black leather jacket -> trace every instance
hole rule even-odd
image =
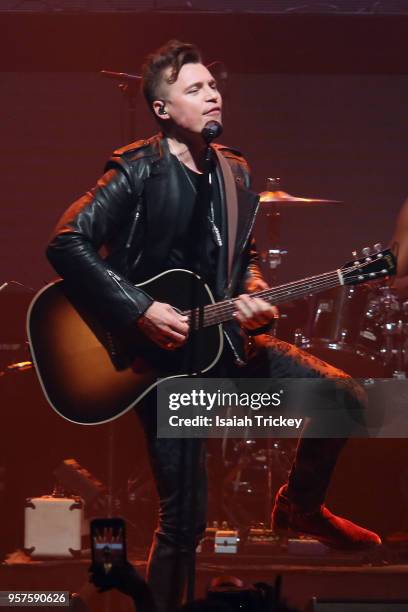
[[[96,186],[71,205],[63,215],[47,248],[48,259],[59,274],[75,291],[109,331],[114,331],[132,324],[152,304],[152,298],[133,284],[146,280],[166,269],[166,260],[182,205],[176,171],[171,159],[166,139],[159,133],[148,140],[138,141],[114,152]],[[246,161],[238,151],[221,145],[215,145],[230,164],[236,182],[238,201],[238,222],[235,247],[230,278],[224,280],[223,295],[229,298],[245,290],[246,282],[253,277],[261,277],[255,245],[251,234],[258,205],[258,196],[250,190],[250,176]],[[242,358],[242,347],[235,337],[233,344]],[[221,187],[224,181],[221,172],[216,169]],[[224,201],[225,195],[222,187],[219,192]]]

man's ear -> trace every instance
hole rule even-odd
[[[165,102],[162,100],[155,100],[152,105],[153,109],[154,112],[159,119],[169,119],[169,116],[166,109]]]

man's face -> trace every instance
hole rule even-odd
[[[168,84],[164,79],[160,93],[165,106],[166,115],[157,115],[163,119],[172,120],[177,126],[194,133],[200,133],[206,124],[212,120],[222,123],[222,98],[215,81],[208,69],[202,63],[190,63],[182,66],[177,79],[174,83]],[[162,103],[154,101],[154,108],[157,113]],[[169,76],[171,69],[165,71],[165,76]]]

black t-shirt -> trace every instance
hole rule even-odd
[[[221,201],[218,182],[215,172],[211,173],[211,204],[205,203],[205,217],[199,209],[202,204],[198,195],[204,176],[190,169],[179,161],[173,154],[171,157],[177,172],[180,189],[180,195],[182,202],[180,217],[177,221],[177,227],[168,260],[169,268],[184,268],[198,273],[215,293],[217,270],[224,260],[223,254],[225,245],[225,237],[226,231],[222,224],[223,216],[221,209]],[[199,263],[201,258],[201,268]]]

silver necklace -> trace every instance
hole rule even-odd
[[[215,242],[218,247],[221,247],[223,244],[220,231],[215,222],[215,216],[213,202],[211,198],[210,205],[210,215],[207,216],[213,235]],[[181,162],[177,155],[176,157],[196,197],[197,195],[197,190],[186,169],[185,164]],[[210,185],[212,185],[212,176],[210,173],[209,178]]]

